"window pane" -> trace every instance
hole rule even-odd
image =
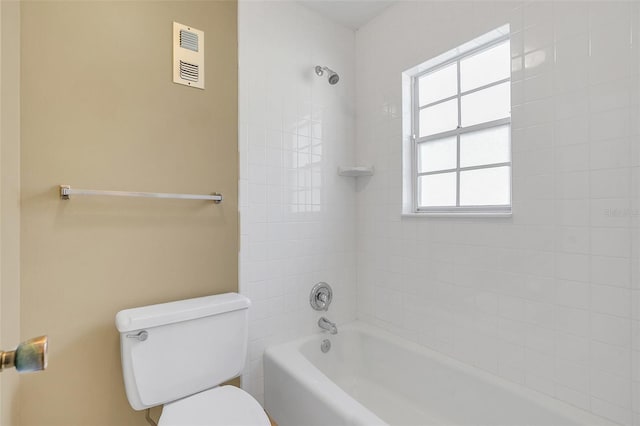
[[[419,207],[448,206],[456,206],[456,172],[448,173],[428,175],[419,177]]]
[[[418,79],[419,95],[419,105],[422,106],[457,94],[457,63],[452,64],[435,72],[423,76]]]
[[[455,169],[457,161],[457,142],[456,137],[450,137],[448,138],[424,142],[418,145],[419,159],[418,171],[419,173],[450,169]]]
[[[496,127],[461,135],[460,144],[460,157],[461,167],[466,167],[497,163],[510,162],[510,126],[504,126]]]
[[[462,107],[462,126],[465,127],[493,120],[509,117],[510,113],[510,82],[506,82],[468,95],[463,96],[461,101]]]
[[[458,121],[457,98],[431,107],[420,110],[419,136],[422,137],[454,129],[457,127]]]
[[[461,172],[460,191],[460,202],[461,206],[498,205],[510,205],[510,166],[489,168]]]
[[[510,51],[510,41],[506,42],[487,50],[465,59],[460,62],[461,72],[461,89],[463,92],[510,77],[511,62]]]

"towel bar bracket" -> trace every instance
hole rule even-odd
[[[63,200],[69,200],[70,196],[70,192],[71,188],[70,185],[60,185],[60,198]]]

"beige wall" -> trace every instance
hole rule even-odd
[[[22,337],[47,333],[50,338],[50,368],[46,373],[21,376],[19,392],[22,425],[145,425],[143,413],[134,413],[126,401],[121,373],[118,335],[114,326],[115,312],[130,307],[237,290],[238,225],[237,220],[237,60],[236,3],[220,1],[62,2],[28,2],[22,4],[22,269],[21,303]],[[174,20],[206,31],[206,91],[172,84],[172,24]],[[77,197],[62,202],[56,194],[60,183],[83,188],[202,193],[222,192],[226,200],[220,205],[194,201]]]
[[[0,83],[2,96],[0,102],[0,259],[0,348],[7,349],[15,347],[20,340],[20,153],[20,3],[16,1],[4,1],[0,3],[1,24],[0,39]],[[20,379],[14,370],[2,374],[0,378],[0,425],[8,426],[14,423],[17,418],[17,405],[16,390]]]

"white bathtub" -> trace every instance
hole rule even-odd
[[[266,349],[264,360],[265,388],[265,408],[280,426],[396,425],[493,425],[516,426],[614,425],[606,420],[551,398],[503,380],[493,375],[394,336],[380,329],[356,322],[339,328],[339,335],[332,336],[322,333]],[[321,353],[320,344],[325,337],[330,339],[333,348],[327,353]]]

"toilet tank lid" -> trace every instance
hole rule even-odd
[[[116,314],[116,327],[120,333],[195,319],[248,308],[251,303],[248,298],[236,293],[226,293],[178,301],[122,310]]]

